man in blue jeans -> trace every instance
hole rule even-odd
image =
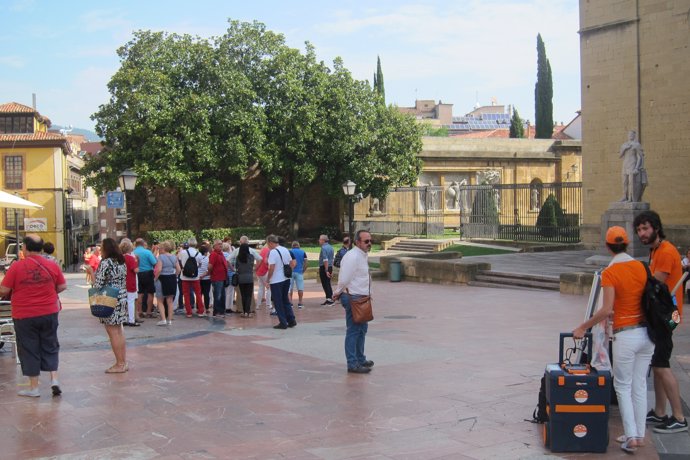
[[[365,339],[368,328],[368,323],[354,323],[351,308],[351,300],[370,295],[371,291],[371,281],[368,262],[368,254],[371,249],[372,242],[370,233],[360,229],[356,234],[355,241],[355,247],[343,256],[338,279],[338,285],[334,294],[334,300],[340,298],[346,314],[346,322],[345,353],[347,361],[348,372],[352,373],[363,374],[369,373],[374,365],[373,361],[367,360],[364,351]]]
[[[270,234],[267,238],[267,245],[270,249],[268,258],[269,269],[267,275],[267,287],[270,286],[271,291],[271,295],[276,311],[279,320],[279,324],[275,325],[273,329],[285,329],[293,327],[297,325],[294,313],[292,306],[289,302],[288,294],[290,285],[290,278],[286,277],[284,271],[284,266],[288,265],[293,268],[295,264],[288,250],[284,247],[279,245],[278,237]]]

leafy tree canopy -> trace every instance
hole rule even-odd
[[[102,155],[89,161],[84,169],[89,184],[101,191],[113,188],[121,171],[131,166],[138,174],[140,183],[152,186],[174,187],[184,193],[206,191],[212,202],[223,202],[228,186],[245,175],[251,166],[257,165],[273,187],[284,187],[288,192],[288,207],[295,221],[299,216],[301,197],[317,182],[332,196],[342,196],[341,184],[349,179],[357,183],[359,193],[382,197],[391,186],[414,184],[420,170],[421,132],[414,119],[380,103],[380,95],[365,82],[354,79],[338,57],[330,67],[317,59],[314,47],[307,42],[303,51],[288,47],[282,35],[269,31],[259,22],[248,23],[230,20],[225,35],[209,39],[160,32],[140,31],[135,33],[132,40],[118,50],[121,65],[108,84],[111,99],[91,117],[96,121],[98,134],[105,138],[106,149]]]
[[[513,114],[511,118],[511,122],[509,132],[509,138],[523,138],[525,137],[523,121],[519,115],[517,109],[513,109]]]

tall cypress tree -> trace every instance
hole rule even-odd
[[[546,139],[551,139],[553,132],[553,94],[552,75],[550,63],[546,56],[545,46],[540,34],[538,34],[537,41],[537,51],[538,55],[537,68],[537,81],[535,85],[535,138]]]
[[[374,81],[374,85],[377,92],[380,96],[385,105],[385,96],[384,79],[381,67],[381,63],[379,55],[377,56],[377,70],[376,75]]]
[[[509,135],[510,138],[524,138],[524,130],[523,121],[519,115],[517,109],[513,109],[513,114],[511,118],[511,121]]]

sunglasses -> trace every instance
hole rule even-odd
[[[368,240],[363,240],[361,241],[365,244],[371,244],[372,242],[372,240],[370,239],[366,239]]]

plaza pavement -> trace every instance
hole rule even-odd
[[[288,330],[272,330],[275,319],[260,309],[253,320],[232,316],[222,320],[177,317],[170,328],[157,327],[150,318],[140,328],[126,328],[130,369],[127,374],[107,375],[103,371],[114,362],[104,330],[89,313],[82,274],[70,274],[60,317],[61,362],[60,377],[64,395],[52,399],[47,375],[41,375],[41,398],[20,398],[15,393],[26,383],[6,346],[0,354],[0,458],[126,459],[451,459],[628,458],[613,440],[622,432],[617,409],[612,409],[610,443],[607,454],[552,454],[542,446],[541,425],[529,424],[545,364],[557,360],[558,332],[569,331],[582,320],[587,298],[550,292],[374,281],[372,288],[376,318],[370,325],[366,345],[367,357],[376,363],[370,375],[346,374],[343,346],[345,328],[341,306],[319,307],[324,295],[315,281],[306,283],[306,309],[296,312],[298,326]],[[638,450],[637,459],[669,458],[688,458],[689,450],[678,450],[689,434],[652,435],[648,431],[647,446]],[[690,391],[690,330],[682,325],[677,334],[673,361],[686,402]]]

